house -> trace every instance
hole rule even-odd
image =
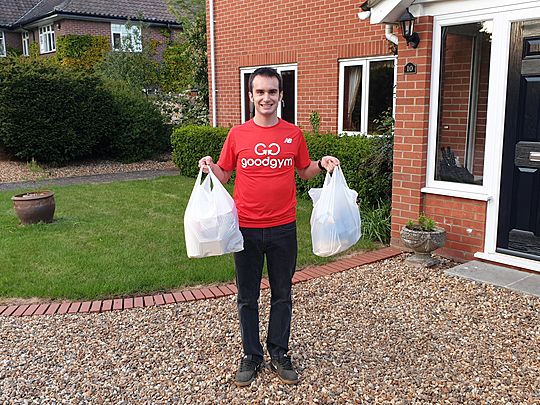
[[[166,38],[172,32],[179,30],[180,26],[175,17],[171,14],[163,0],[121,0],[112,2],[104,0],[4,0],[0,16],[0,56],[5,56],[10,48],[19,50],[24,55],[29,55],[31,44],[35,43],[39,45],[39,52],[42,56],[56,53],[57,37],[68,35],[88,35],[101,36],[109,38],[112,49],[120,49],[129,39],[135,51],[142,51],[141,39],[156,40],[160,43],[164,43]],[[138,34],[138,21],[143,21],[143,34]]]
[[[540,80],[540,1],[517,0],[371,0],[360,2],[349,0],[283,0],[278,4],[259,1],[207,0],[210,78],[212,123],[224,126],[243,122],[251,117],[246,85],[248,76],[258,66],[275,66],[283,75],[285,96],[279,112],[283,118],[308,129],[310,112],[317,111],[321,117],[321,129],[352,134],[373,132],[374,120],[388,108],[395,117],[395,133],[391,244],[399,244],[399,231],[409,219],[415,219],[423,211],[448,231],[448,242],[440,254],[463,261],[475,258],[540,272]]]

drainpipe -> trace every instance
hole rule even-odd
[[[398,45],[398,37],[394,34],[393,33],[393,25],[389,24],[386,24],[385,29],[385,36],[387,40],[395,44],[396,45]]]
[[[217,126],[217,104],[216,106],[217,98],[216,82],[215,69],[215,50],[214,27],[214,0],[209,0],[209,6],[210,38],[210,56],[211,72],[212,102],[212,126],[215,127]]]

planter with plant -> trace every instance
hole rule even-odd
[[[407,259],[407,261],[416,264],[427,267],[435,266],[440,262],[430,254],[435,250],[444,246],[446,242],[446,231],[442,228],[438,227],[433,219],[427,217],[421,213],[417,221],[409,220],[405,226],[401,231],[401,239],[404,246],[412,250],[415,253]]]

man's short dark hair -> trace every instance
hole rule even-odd
[[[283,90],[282,76],[278,73],[276,69],[267,67],[258,68],[250,75],[248,84],[249,92],[253,94],[253,81],[256,76],[263,76],[271,78],[273,77],[277,78],[279,85],[279,90],[280,94]]]

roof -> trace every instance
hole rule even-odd
[[[36,4],[41,0],[2,0],[3,3],[2,10],[0,13],[0,26],[5,27],[10,27],[17,21],[26,13]]]
[[[24,25],[48,16],[57,14],[65,15],[106,18],[113,18],[137,20],[141,19],[146,22],[177,23],[176,18],[170,13],[164,0],[117,0],[113,1],[109,0],[3,0],[7,2],[7,13],[1,13],[9,15],[6,19],[11,18],[11,25],[16,26]],[[21,9],[26,5],[26,12],[21,15]]]

